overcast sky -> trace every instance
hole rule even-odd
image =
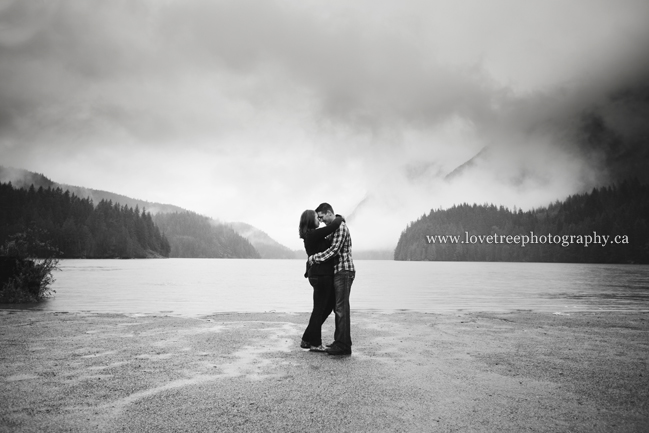
[[[645,0],[402,0],[398,1],[314,0],[196,0],[58,1],[0,0],[0,164],[40,172],[57,182],[110,191],[141,199],[173,204],[224,221],[242,221],[254,225],[291,249],[303,248],[296,231],[300,213],[325,201],[349,218],[355,249],[394,247],[403,228],[427,211],[465,202],[495,204],[528,209],[614,181],[606,146],[591,143],[583,131],[583,113],[596,113],[615,137],[646,133],[649,48],[649,3]],[[471,165],[447,179],[447,175],[486,148]],[[619,100],[624,93],[643,97]]]

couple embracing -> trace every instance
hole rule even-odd
[[[314,210],[307,210],[302,213],[299,226],[299,236],[303,239],[308,258],[305,276],[313,288],[313,308],[309,323],[302,337],[301,347],[315,352],[325,352],[331,355],[351,355],[350,305],[349,300],[351,287],[355,277],[355,270],[352,257],[352,243],[350,233],[344,218],[335,214],[331,205],[323,202]],[[325,348],[322,344],[321,327],[333,310],[335,314],[335,326],[334,341]],[[325,227],[319,228],[320,222],[324,222]]]

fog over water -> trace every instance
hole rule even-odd
[[[302,248],[295,230],[300,213],[326,200],[348,217],[356,249],[393,248],[405,225],[431,209],[463,203],[488,203],[528,209],[634,175],[647,180],[649,117],[649,2],[640,0],[450,1],[405,0],[397,3],[377,1],[255,0],[229,1],[187,0],[154,1],[0,0],[0,164],[40,172],[57,182],[110,191],[149,201],[169,203],[224,221],[245,221],[293,249]]]

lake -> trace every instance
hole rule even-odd
[[[415,262],[356,260],[357,276],[352,288],[350,301],[353,310],[376,310],[390,312],[405,310],[438,313],[462,311],[510,311],[519,309],[559,313],[608,310],[627,311],[649,311],[649,265],[554,264],[546,263],[456,262]],[[32,308],[40,310],[78,312],[82,311],[139,314],[167,314],[194,316],[220,312],[305,312],[311,309],[312,289],[304,277],[304,260],[186,259],[149,259],[145,260],[61,260],[60,271],[55,272],[54,297]]]

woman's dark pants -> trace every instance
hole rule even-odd
[[[335,301],[333,280],[333,276],[319,276],[315,277],[309,277],[309,281],[313,288],[313,308],[308,325],[302,337],[303,340],[314,346],[318,346],[322,344],[321,327],[333,310]]]

